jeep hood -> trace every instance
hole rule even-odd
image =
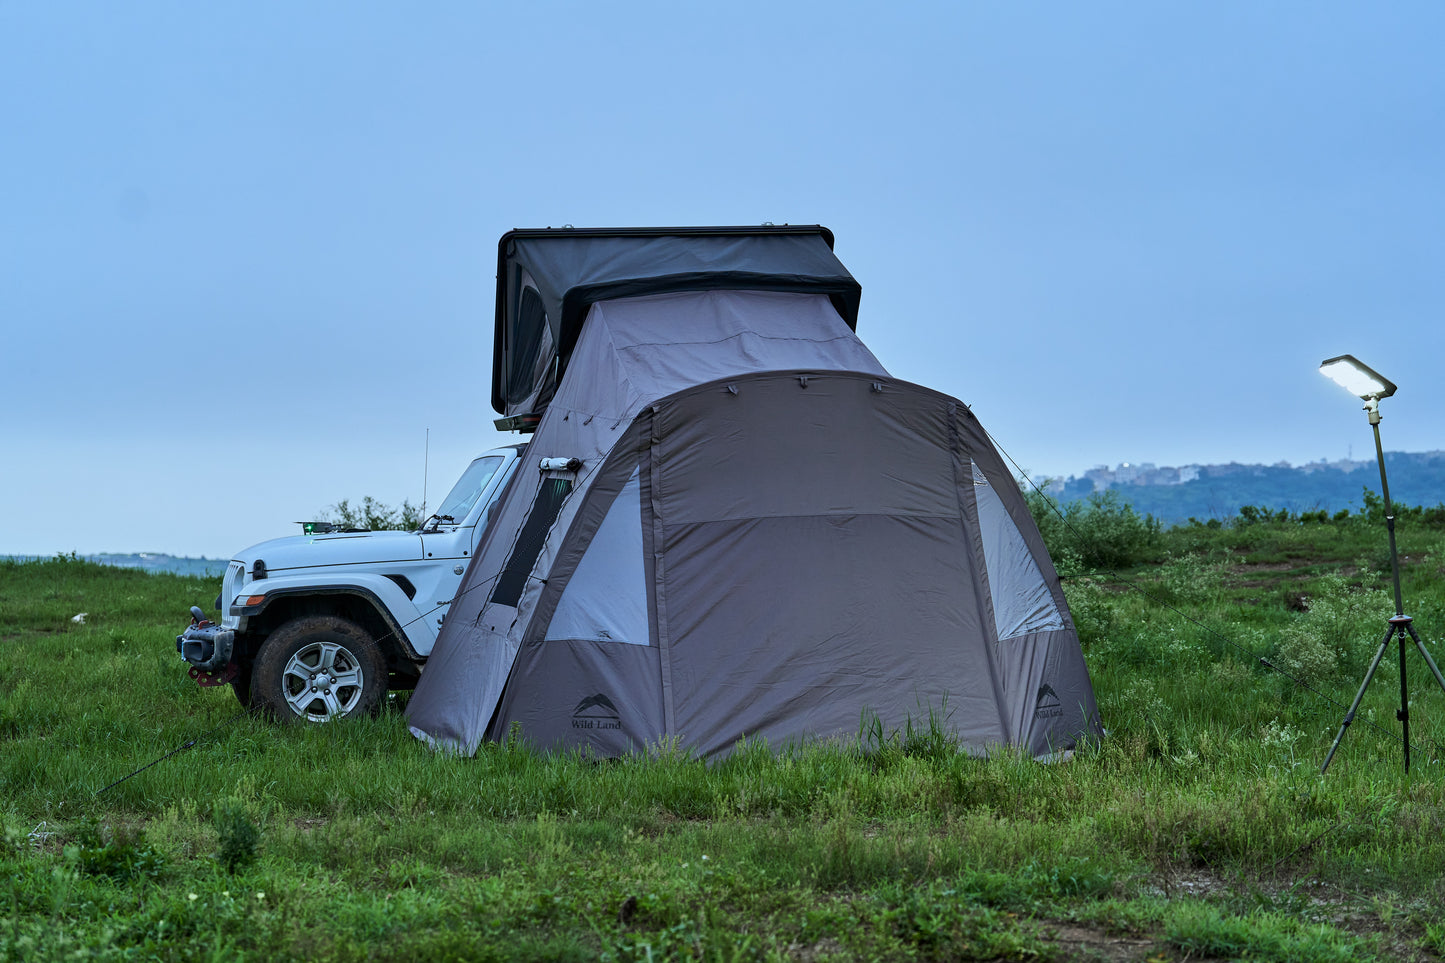
[[[265,562],[268,573],[276,574],[284,570],[379,562],[420,560],[423,556],[422,537],[415,532],[381,531],[377,532],[337,533],[283,537],[256,544],[237,554],[234,560],[244,564],[249,572],[258,557]]]

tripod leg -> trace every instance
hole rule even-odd
[[[1406,628],[1425,661],[1442,690],[1445,690],[1445,678],[1425,647],[1411,624],[1407,624]]]
[[[1396,716],[1402,722],[1402,736],[1404,771],[1408,776],[1410,759],[1409,722],[1408,691],[1406,673],[1406,633],[1395,626],[1398,638],[1399,660],[1399,674],[1401,706]]]
[[[1359,706],[1372,679],[1386,651],[1389,641],[1396,631],[1392,624],[1382,639],[1375,655],[1356,695],[1343,720],[1341,727],[1321,768],[1322,775],[1326,772],[1350,725],[1353,721]]]

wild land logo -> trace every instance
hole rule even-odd
[[[1063,715],[1062,704],[1055,690],[1049,684],[1043,684],[1038,691],[1034,719],[1059,717]]]
[[[618,710],[608,697],[599,693],[582,699],[577,705],[572,718],[572,727],[580,729],[621,729],[620,715]]]

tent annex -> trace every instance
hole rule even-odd
[[[934,713],[974,752],[1011,744],[1043,757],[1101,733],[1088,674],[1055,572],[1012,477],[965,404],[889,376],[852,330],[859,294],[821,228],[569,232],[511,232],[500,244],[498,339],[493,395],[500,413],[540,415],[531,444],[470,566],[407,713],[413,732],[434,744],[467,753],[517,727],[537,746],[583,746],[613,756],[673,737],[704,758],[725,754],[744,736],[786,741],[855,735],[866,716],[893,726]],[[543,459],[575,460],[576,471],[543,469]]]

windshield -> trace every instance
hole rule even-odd
[[[477,459],[470,464],[436,511],[436,516],[451,516],[459,525],[465,519],[492,478],[503,462],[502,456],[485,456]]]

